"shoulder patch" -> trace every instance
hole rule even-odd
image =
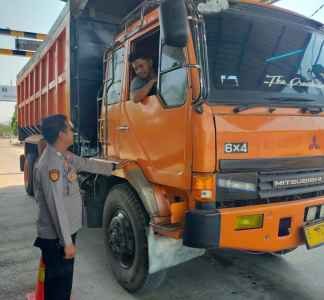
[[[53,169],[49,171],[49,177],[52,182],[56,182],[58,181],[60,177],[60,173],[59,170],[55,169]]]

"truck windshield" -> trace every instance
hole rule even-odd
[[[284,99],[297,99],[297,105],[304,105],[302,99],[311,99],[317,105],[324,105],[324,36],[319,29],[306,24],[307,19],[298,17],[306,22],[303,24],[277,17],[275,12],[271,12],[271,16],[266,14],[274,9],[262,8],[262,12],[236,9],[232,8],[219,14],[205,15],[209,69],[210,89],[208,102],[243,103],[258,102],[271,99],[275,101],[285,101]]]

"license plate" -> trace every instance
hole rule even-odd
[[[306,242],[308,249],[310,249],[318,247],[324,245],[324,221],[321,221],[319,222],[307,225],[304,226],[304,230],[306,241]]]

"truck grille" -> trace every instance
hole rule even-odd
[[[319,157],[292,158],[280,159],[237,160],[224,160],[220,161],[220,171],[217,176],[216,206],[220,208],[227,207],[233,207],[291,201],[324,196],[324,169],[320,167],[324,165],[324,156]],[[248,187],[255,186],[255,191],[244,187],[246,182]],[[228,185],[221,185],[225,181]],[[237,185],[230,185],[234,182]],[[241,185],[242,189],[237,188]]]
[[[258,177],[258,193],[260,199],[268,199],[280,197],[295,196],[300,196],[304,194],[317,192],[324,191],[324,170],[318,170],[316,171],[301,171],[297,173],[295,172],[261,172]]]

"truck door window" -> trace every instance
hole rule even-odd
[[[168,107],[172,107],[179,106],[184,104],[186,98],[187,82],[187,73],[186,68],[181,67],[185,62],[185,57],[183,49],[175,47],[164,45],[162,49],[161,63],[160,78],[160,95],[165,103]]]
[[[141,56],[150,60],[152,60],[153,65],[152,66],[154,74],[157,74],[158,70],[159,56],[159,48],[160,32],[157,30],[149,33],[142,36],[136,40],[131,44],[131,54],[136,57]],[[133,81],[137,76],[132,64],[130,64],[130,86],[129,88],[131,92],[131,86]],[[148,96],[156,95],[156,86],[153,86]],[[146,81],[143,79],[140,81]]]
[[[122,81],[124,69],[124,48],[121,48],[113,52],[108,62],[108,76],[106,83],[107,85],[106,92],[107,90],[106,99],[108,105],[113,104],[120,102],[121,99]]]

